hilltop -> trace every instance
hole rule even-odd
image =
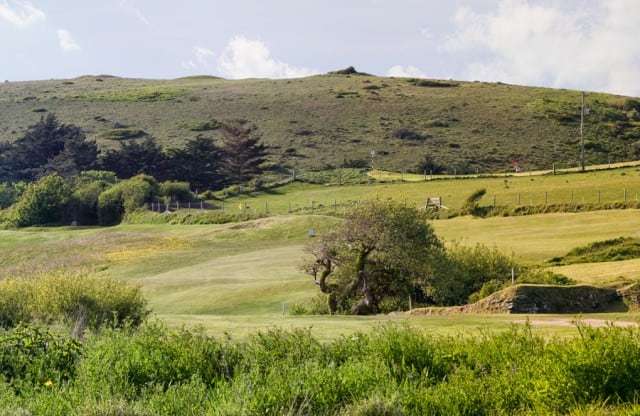
[[[134,140],[153,134],[163,145],[179,145],[186,139],[202,135],[216,137],[220,123],[230,119],[243,119],[257,124],[272,155],[272,162],[289,167],[312,169],[369,164],[374,150],[374,167],[391,170],[414,170],[426,154],[434,158],[431,164],[450,172],[497,171],[511,169],[515,160],[525,169],[549,168],[554,161],[559,167],[577,164],[580,92],[490,83],[384,78],[357,72],[344,74],[339,72],[299,79],[281,80],[253,79],[232,81],[210,76],[201,76],[167,80],[128,79],[104,75],[79,77],[75,79],[0,83],[0,141],[13,141],[46,112],[56,113],[64,122],[78,124],[103,147],[114,147],[118,140]],[[591,110],[586,123],[587,163],[635,159],[636,144],[640,143],[640,101],[621,96],[593,93],[586,96]]]

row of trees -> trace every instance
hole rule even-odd
[[[222,126],[223,139],[221,147],[211,138],[199,137],[187,141],[183,147],[162,148],[151,135],[141,141],[121,141],[117,149],[101,151],[95,142],[88,139],[82,129],[74,125],[61,123],[54,115],[48,115],[27,130],[23,137],[10,144],[0,144],[0,182],[33,181],[50,174],[56,174],[67,178],[77,176],[81,171],[102,170],[114,172],[122,180],[141,174],[149,174],[162,181],[170,180],[185,181],[198,189],[219,189],[232,184],[243,183],[262,173],[267,152],[255,128],[243,122],[233,122]]]

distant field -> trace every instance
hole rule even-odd
[[[310,215],[306,216],[282,216],[235,224],[206,226],[124,225],[118,227],[77,229],[67,228],[31,229],[16,231],[0,231],[0,277],[13,274],[28,275],[36,271],[59,269],[86,270],[135,282],[141,285],[157,316],[173,325],[203,325],[210,333],[243,336],[255,330],[276,326],[288,328],[311,327],[313,332],[324,339],[386,323],[407,323],[447,334],[477,329],[498,330],[508,327],[514,321],[527,319],[520,316],[451,316],[408,318],[403,315],[364,317],[301,317],[283,316],[282,310],[317,293],[316,285],[298,268],[305,256],[303,246],[308,239],[307,230],[314,227],[321,234],[337,223],[338,219],[325,216]],[[551,257],[564,254],[572,248],[590,242],[623,235],[640,236],[640,211],[625,210],[503,218],[475,219],[467,217],[435,222],[436,232],[446,240],[469,244],[482,243],[497,247],[527,263],[541,263]],[[633,262],[598,264],[597,269],[586,265],[567,266],[567,274],[578,280],[595,284],[612,283],[621,275],[629,279],[638,278],[638,266]],[[570,322],[572,317],[536,316],[536,328],[550,334],[566,335],[576,333],[572,327],[555,321]],[[607,314],[596,318],[628,320],[637,320],[638,314]]]
[[[637,201],[640,194],[640,170],[634,167],[599,171],[591,171],[584,173],[570,173],[554,175],[455,179],[424,180],[399,183],[373,183],[369,185],[355,185],[333,186],[295,183],[250,197],[244,196],[236,197],[225,201],[225,208],[232,210],[249,209],[261,212],[267,210],[271,213],[280,214],[302,210],[309,212],[314,209],[332,212],[335,206],[338,211],[357,201],[388,198],[417,207],[423,207],[428,196],[440,196],[445,206],[452,209],[460,208],[466,199],[472,192],[483,188],[487,190],[487,194],[481,202],[482,206],[496,204],[502,206],[538,205],[568,203],[593,203],[622,202],[626,197],[627,201]]]
[[[549,169],[554,162],[560,167],[576,166],[579,154],[578,135],[580,92],[477,82],[461,82],[438,88],[421,85],[410,79],[363,76],[324,75],[292,80],[249,79],[232,81],[207,76],[165,80],[128,79],[109,76],[85,76],[73,79],[1,83],[0,88],[0,141],[13,141],[45,113],[56,113],[63,122],[78,124],[104,148],[117,146],[118,139],[131,134],[137,137],[147,134],[154,136],[164,145],[179,146],[187,139],[202,135],[218,138],[215,122],[241,118],[256,124],[269,148],[271,162],[301,169],[322,169],[353,160],[369,163],[371,151],[375,151],[374,167],[390,170],[412,170],[428,154],[449,173],[506,171],[516,163],[526,170]],[[634,159],[633,142],[640,140],[640,120],[623,108],[626,97],[589,92],[586,100],[592,111],[586,121],[586,153],[589,164]]]

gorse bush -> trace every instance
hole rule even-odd
[[[7,328],[16,326],[23,322],[33,321],[46,323],[57,322],[72,323],[81,317],[90,328],[99,328],[106,325],[122,326],[126,324],[140,325],[147,315],[146,303],[139,289],[109,278],[100,278],[84,275],[78,275],[61,273],[41,275],[28,278],[11,278],[0,281],[0,326]]]
[[[437,337],[421,331],[399,327],[384,327],[367,334],[357,334],[322,343],[305,331],[284,332],[276,330],[254,335],[243,341],[217,340],[197,330],[170,331],[153,322],[139,330],[108,330],[91,337],[82,346],[45,331],[23,328],[0,334],[0,398],[5,409],[48,415],[164,415],[187,414],[210,415],[301,415],[443,415],[638,414],[637,392],[640,388],[640,330],[634,329],[580,327],[578,337],[547,340],[533,334],[528,327],[516,328],[497,334],[468,337]]]

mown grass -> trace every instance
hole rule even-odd
[[[372,329],[379,322],[408,320],[406,316],[344,317],[292,317],[287,314],[290,305],[312,298],[317,292],[316,285],[299,268],[305,255],[303,246],[309,239],[308,230],[313,227],[321,235],[341,220],[332,217],[291,215],[265,218],[242,223],[215,225],[124,225],[107,228],[47,228],[0,231],[0,274],[4,277],[11,275],[28,275],[36,271],[79,270],[140,284],[152,310],[173,326],[203,324],[211,333],[220,334],[228,331],[236,335],[245,335],[264,327],[303,328],[312,327],[313,333],[324,339],[363,329]],[[592,242],[630,234],[629,230],[640,229],[640,217],[635,209],[569,214],[552,214],[521,217],[478,219],[463,217],[433,223],[437,233],[447,241],[470,245],[480,243],[497,248],[527,264],[543,264],[550,258],[565,254],[568,249]],[[416,325],[441,333],[451,333],[458,330],[484,328],[505,329],[514,318],[497,316],[445,316],[409,319]],[[640,277],[638,265],[621,262],[617,264],[600,264],[597,268],[557,269],[580,283],[607,284]],[[560,334],[576,334],[571,328],[551,324],[542,327],[541,331]],[[636,315],[619,316],[615,319],[636,319]]]
[[[246,119],[258,126],[271,153],[271,162],[304,169],[321,169],[355,159],[370,161],[370,151],[375,149],[374,167],[397,171],[414,168],[425,155],[430,155],[450,173],[463,170],[489,172],[510,170],[515,159],[525,169],[550,169],[554,161],[561,167],[576,166],[579,154],[577,122],[570,117],[579,115],[580,92],[496,84],[463,82],[452,88],[421,87],[405,79],[359,76],[339,76],[333,75],[291,80],[244,80],[230,81],[209,77],[196,77],[173,80],[147,80],[97,76],[89,76],[68,80],[4,83],[0,89],[0,123],[6,130],[2,140],[14,140],[41,116],[43,110],[57,114],[64,122],[78,124],[103,145],[110,147],[114,143],[104,138],[116,123],[138,129],[156,137],[165,145],[180,145],[186,139],[202,133],[190,131],[190,123],[202,123],[212,120]],[[589,163],[606,163],[610,157],[614,161],[634,159],[632,147],[626,144],[638,139],[638,121],[630,121],[627,127],[617,125],[602,115],[608,111],[621,114],[625,97],[594,93],[587,96],[593,114],[587,117],[586,137],[588,143],[595,143],[586,150]],[[423,140],[406,140],[393,136],[401,128],[417,133]],[[205,133],[217,137],[217,131]]]

